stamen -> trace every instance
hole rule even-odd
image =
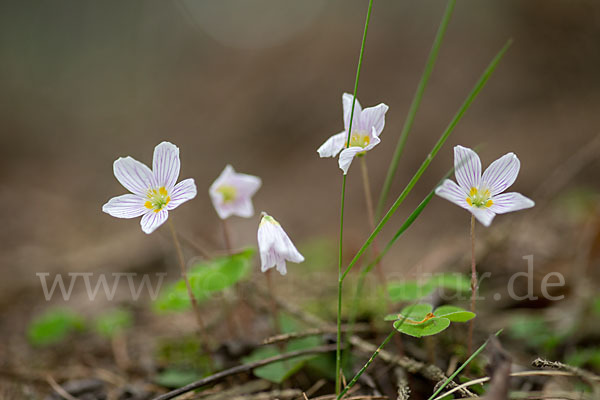
[[[147,196],[148,200],[144,203],[144,207],[145,207],[157,213],[166,207],[171,200],[170,196],[168,196],[168,192],[165,187],[161,187],[157,189],[153,188],[148,190]]]
[[[471,206],[480,208],[483,207],[489,208],[494,203],[491,199],[491,192],[487,189],[480,191],[478,188],[472,187],[467,198],[466,197],[466,202]]]
[[[221,186],[217,188],[217,192],[221,193],[223,197],[223,201],[224,203],[228,203],[233,202],[236,198],[237,193],[237,189],[233,186],[229,185],[221,185]]]

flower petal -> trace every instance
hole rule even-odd
[[[342,97],[343,105],[344,126],[346,133],[349,129],[350,122],[350,118],[352,111],[352,107],[354,96],[348,93],[344,93]],[[361,113],[362,108],[357,97],[354,104],[353,125],[356,123]]]
[[[453,181],[447,178],[444,182],[435,189],[435,194],[463,208],[468,209],[473,208],[466,202],[467,195],[462,188]]]
[[[304,261],[304,257],[300,254],[286,233],[278,222],[268,215],[263,213],[263,217],[258,228],[257,237],[261,259],[261,271],[265,272],[269,269],[275,266],[279,272],[283,275],[287,274],[286,265],[286,260],[298,263]]]
[[[519,193],[515,192],[510,192],[497,195],[492,197],[493,204],[490,206],[490,210],[497,214],[501,214],[516,211],[533,207],[535,205],[534,201]]]
[[[351,147],[343,150],[340,154],[338,162],[339,166],[343,171],[344,175],[346,175],[351,164],[353,160],[356,155],[365,151],[365,149],[361,147]]]
[[[262,184],[262,180],[256,176],[236,172],[231,165],[227,165],[222,173],[213,183],[209,189],[209,193],[214,207],[217,213],[221,219],[226,219],[232,215],[236,215],[247,218],[254,215],[254,210],[251,197],[258,191]],[[223,186],[231,186],[234,190],[234,197],[225,202],[224,194],[219,189]]]
[[[376,106],[363,109],[360,114],[360,118],[357,122],[357,129],[369,131],[374,127],[376,132],[376,136],[379,136],[383,130],[385,125],[385,115],[389,108],[386,104],[382,103]]]
[[[253,196],[260,188],[262,184],[262,181],[259,177],[247,174],[241,173],[235,173],[230,182],[237,188],[239,196],[249,198]]]
[[[276,263],[276,268],[278,272],[280,272],[281,275],[287,275],[286,262],[284,258],[279,258]]]
[[[478,188],[481,180],[481,162],[479,156],[471,149],[461,146],[455,146],[454,151],[454,163],[456,180],[461,187],[468,192],[473,187]]]
[[[513,153],[508,153],[490,164],[490,165],[485,171],[482,178],[482,183],[489,188],[492,196],[502,192],[512,185],[517,178],[520,168],[520,162],[517,156]]]
[[[144,207],[145,199],[133,194],[127,194],[111,198],[107,203],[102,206],[102,211],[114,217],[121,218],[133,218],[141,216],[149,210]]]
[[[194,198],[197,193],[197,189],[193,178],[189,178],[180,182],[174,187],[170,193],[170,201],[167,205],[166,209],[171,210],[177,207],[183,203]]]
[[[375,147],[375,146],[381,142],[381,140],[378,136],[378,134],[375,127],[371,127],[371,131],[369,144],[362,150],[367,151],[368,151]]]
[[[482,224],[487,227],[490,226],[490,225],[496,214],[489,208],[484,208],[470,207],[469,210],[475,217]]]
[[[152,172],[146,165],[128,156],[128,157],[118,159],[114,162],[113,167],[114,174],[117,179],[126,189],[139,196],[146,197],[148,190],[154,186],[154,180]]]
[[[317,150],[321,158],[328,157],[335,157],[345,146],[347,139],[347,131],[343,131],[328,138]]]
[[[164,187],[169,191],[174,187],[179,176],[180,170],[179,148],[172,143],[164,141],[155,147],[153,159],[153,171],[155,178],[156,185],[159,187]]]
[[[168,217],[168,211],[164,209],[158,212],[150,211],[143,215],[140,223],[143,231],[147,234],[150,234],[166,221]]]

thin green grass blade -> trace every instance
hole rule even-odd
[[[410,181],[363,245],[359,250],[342,275],[341,279],[343,280],[383,228],[419,180],[431,162],[435,157],[447,139],[463,116],[486,83],[502,58],[512,43],[510,39],[497,54],[488,66],[450,123]]]
[[[467,361],[460,366],[432,395],[427,400],[431,400],[435,398],[448,384],[451,381],[478,355],[486,347],[489,342],[489,339],[484,342],[484,344],[477,349],[467,360]],[[495,333],[495,336],[498,336],[502,331],[502,329]]]
[[[342,284],[343,280],[342,276],[343,236],[343,228],[345,201],[346,181],[347,177],[345,173],[343,177],[340,213],[340,231],[339,238],[338,271],[338,298],[337,321],[337,335],[336,358],[336,393],[340,393],[341,385],[341,322],[342,300]],[[372,10],[373,0],[370,0],[369,2],[365,24],[359,57],[355,81],[352,106],[348,131],[346,147],[349,147],[352,129],[353,116],[355,108],[358,86],[367,34]]]
[[[389,193],[404,148],[422,99],[424,93],[438,56],[439,50],[453,12],[456,0],[449,0],[439,26],[422,75],[410,107],[403,127],[397,143],[395,151],[386,176],[375,212],[375,221],[379,220]]]

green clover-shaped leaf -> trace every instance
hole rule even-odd
[[[405,334],[419,338],[419,337],[426,336],[434,335],[446,329],[450,325],[450,321],[446,318],[440,318],[434,317],[421,324],[412,324],[408,319],[403,322],[402,320],[399,320],[394,323],[394,328],[400,332]]]
[[[443,317],[448,319],[452,322],[466,322],[470,320],[475,317],[475,314],[469,311],[467,311],[459,307],[450,305],[439,306],[434,312],[435,317]]]
[[[452,322],[465,322],[475,317],[475,314],[456,306],[447,305],[439,307],[432,312],[433,307],[429,304],[422,304],[410,305],[406,307],[398,314],[390,314],[385,317],[385,321],[394,321],[394,328],[400,332],[411,336],[418,337],[433,335],[445,330]]]

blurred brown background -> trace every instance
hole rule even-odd
[[[239,171],[261,176],[264,184],[255,199],[256,211],[266,210],[280,220],[297,243],[337,234],[341,173],[334,159],[319,159],[316,149],[326,138],[342,129],[341,92],[352,91],[367,1],[283,1],[279,0],[163,1],[0,1],[0,188],[2,229],[0,233],[0,304],[9,305],[28,287],[43,301],[36,272],[101,271],[133,268],[171,247],[160,231],[148,237],[139,228],[139,220],[117,220],[100,211],[107,199],[126,192],[112,175],[112,161],[127,154],[150,165],[154,146],[165,139],[181,147],[182,178],[195,177],[199,197],[171,213],[180,231],[212,248],[221,247],[221,230],[206,191],[228,162]],[[522,161],[522,173],[514,188],[529,196],[549,174],[599,132],[600,3],[594,0],[564,1],[505,1],[463,0],[458,2],[391,194],[396,195],[414,173],[492,57],[510,37],[514,45],[392,223],[395,227],[452,164],[452,145],[480,146],[484,166],[509,150],[516,152]],[[378,193],[445,5],[444,1],[376,1],[374,5],[358,96],[364,107],[384,102],[390,106],[381,143],[368,157],[374,194]],[[457,233],[467,236],[468,215],[445,201],[435,199],[393,253],[408,265],[422,258],[440,238]],[[347,241],[359,245],[368,233],[358,164],[352,166],[348,180]],[[254,243],[258,218],[231,220],[237,244]],[[583,169],[571,184],[598,187],[598,163]]]

